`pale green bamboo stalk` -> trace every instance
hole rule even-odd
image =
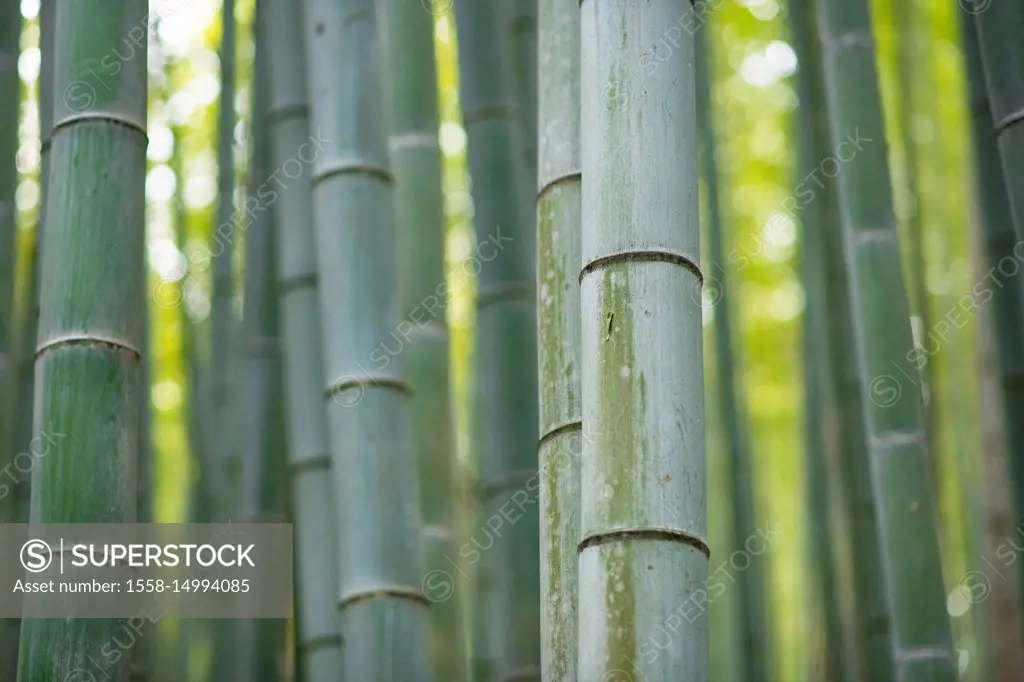
[[[39,341],[36,357],[35,430],[49,429],[66,435],[59,445],[37,461],[32,480],[32,521],[39,523],[118,523],[135,521],[141,336],[144,310],[144,189],[146,162],[146,50],[137,50],[115,70],[106,69],[98,82],[84,82],[81,75],[119,48],[124,53],[123,37],[146,26],[146,0],[80,0],[57,7],[55,81],[54,118],[50,173],[51,187],[61,189],[47,195],[46,226],[47,239],[41,265]],[[67,680],[74,669],[92,669],[92,656],[127,624],[125,619],[33,619],[23,621],[19,681]],[[106,659],[100,664],[112,679],[126,679],[129,656],[118,660]],[[105,174],[100,184],[96,172]]]
[[[313,211],[309,169],[290,181],[286,191],[275,191],[273,206],[277,261],[277,287],[281,316],[280,336],[284,346],[284,392],[289,441],[288,448],[296,541],[297,643],[300,682],[336,682],[342,667],[342,645],[336,599],[338,592],[338,563],[335,498],[322,387],[324,380]],[[279,170],[309,139],[308,100],[301,16],[285,2],[267,3],[270,89],[269,129],[272,145],[272,166]]]
[[[963,48],[967,70],[974,150],[975,182],[979,208],[979,217],[984,238],[986,271],[979,281],[986,283],[981,293],[988,290],[994,303],[992,317],[995,324],[995,343],[998,353],[999,394],[1004,415],[1006,470],[1009,475],[1011,498],[1019,500],[1020,489],[1013,486],[1019,481],[1024,455],[1024,422],[1014,416],[1024,410],[1024,298],[1019,277],[998,286],[989,286],[986,281],[995,274],[991,270],[1018,260],[1015,250],[1018,240],[1015,234],[1007,188],[1003,178],[997,139],[991,124],[992,112],[986,87],[978,39],[971,15],[962,15],[963,29]],[[1016,580],[1015,594],[1024,597],[1024,568],[1018,566],[1013,569]],[[1001,632],[1013,629],[1020,633],[1021,605],[1017,606],[1016,626],[1000,628]],[[986,606],[998,613],[1005,607],[996,600]],[[1009,524],[1003,536],[1011,533],[1016,524]],[[1016,520],[1020,518],[1019,506],[1014,512]]]
[[[21,479],[13,460],[22,449],[20,416],[24,408],[20,408],[22,394],[19,368],[26,348],[18,345],[19,326],[28,326],[28,317],[33,308],[32,301],[25,305],[18,325],[15,320],[16,265],[18,260],[15,194],[18,178],[15,160],[19,144],[18,133],[19,109],[21,101],[21,84],[17,68],[20,52],[21,20],[20,3],[10,2],[0,10],[0,92],[5,93],[0,99],[0,158],[2,162],[0,169],[0,443],[4,449],[0,457],[0,467],[3,471],[4,496],[0,498],[0,522],[17,523],[19,514],[19,496],[11,487],[12,480]],[[0,679],[15,679],[20,623],[18,619],[3,619],[0,623]]]
[[[829,222],[834,219],[834,192],[829,191],[828,198],[822,197],[806,206],[800,216],[802,241],[801,268],[806,301],[803,330],[805,406],[805,491],[808,526],[808,571],[812,581],[809,632],[824,632],[824,669],[812,671],[813,678],[839,682],[856,678],[848,658],[849,648],[843,622],[843,596],[850,586],[844,583],[839,561],[842,554],[836,545],[847,542],[844,519],[837,523],[832,510],[842,506],[831,504],[830,497],[841,495],[828,471],[842,460],[838,424],[845,416],[840,412],[839,383],[834,375],[839,351],[830,344],[830,309],[837,306],[829,301],[828,260],[828,233],[838,231]],[[816,170],[828,147],[827,118],[823,110],[824,98],[820,54],[811,0],[792,0],[789,4],[789,22],[800,67],[796,75],[799,100],[797,131],[800,142],[800,178]],[[841,310],[848,315],[848,307]]]
[[[378,37],[373,0],[305,0],[306,51],[312,127],[319,153],[314,153],[312,183],[316,234],[328,425],[338,506],[337,527],[341,565],[339,605],[345,646],[344,679],[386,682],[425,682],[432,679],[428,661],[429,614],[423,590],[419,504],[409,420],[409,392],[402,354],[388,354],[386,342],[398,323],[392,183],[387,150]]]
[[[818,24],[822,44],[831,141],[835,149],[858,138],[869,140],[837,177],[844,248],[850,273],[859,377],[866,390],[863,397],[874,504],[878,521],[884,592],[892,618],[889,636],[893,660],[892,678],[904,682],[951,682],[957,677],[957,661],[952,648],[935,522],[934,483],[918,388],[911,377],[916,373],[913,344],[890,187],[869,9],[866,0],[821,0]]]
[[[677,46],[651,69],[636,57],[658,42],[679,16],[679,3],[657,0],[637,5],[586,0],[581,7],[581,67],[583,218],[581,290],[583,425],[593,436],[583,441],[581,480],[581,541],[579,547],[579,680],[705,681],[709,679],[708,621],[697,604],[708,574],[702,330],[701,284],[699,232],[694,50],[693,35],[681,30]]]
[[[241,330],[244,355],[241,380],[241,415],[245,430],[242,436],[241,469],[239,488],[239,517],[246,522],[287,522],[284,493],[286,453],[281,430],[280,399],[280,346],[278,336],[278,303],[275,289],[276,281],[274,225],[272,207],[259,198],[259,191],[269,184],[271,146],[268,126],[269,88],[268,40],[269,2],[258,0],[255,7],[253,38],[255,51],[251,87],[251,150],[246,207],[250,208],[242,218],[240,228],[246,232],[243,310]],[[232,654],[238,661],[235,674],[241,679],[256,682],[276,682],[284,677],[286,619],[240,620],[237,625],[237,647]]]
[[[838,418],[839,461],[829,468],[831,486],[839,500],[836,517],[838,535],[850,537],[850,543],[835,547],[841,583],[847,587],[839,605],[843,611],[851,680],[891,680],[893,668],[893,657],[889,639],[891,629],[889,607],[884,597],[878,523],[875,510],[868,452],[863,395],[867,387],[862,386],[858,367],[851,294],[851,276],[843,251],[838,192],[834,179],[814,194],[809,210],[821,211],[825,257],[826,297],[829,302],[827,326],[829,346],[835,350],[828,358],[838,406]],[[814,121],[817,169],[823,169],[825,160],[832,157],[834,148],[829,141],[829,115],[826,101],[822,47],[815,23],[812,37],[805,43],[810,56],[804,61],[814,71],[817,88],[810,108],[816,113]],[[814,186],[823,172],[797,186],[798,193]],[[851,158],[845,146],[842,158]],[[820,4],[815,4],[815,14],[820,13]]]
[[[394,196],[400,314],[406,322],[397,328],[398,335],[387,344],[404,354],[412,393],[411,422],[418,473],[423,527],[421,533],[426,562],[424,588],[431,603],[430,656],[436,680],[462,680],[465,639],[460,615],[463,590],[455,590],[449,560],[457,555],[454,509],[454,445],[449,376],[449,340],[444,301],[438,301],[437,292],[445,280],[445,225],[442,186],[442,167],[438,136],[439,121],[434,33],[435,14],[425,11],[421,0],[387,0],[378,3],[387,46],[391,168],[395,179]]]
[[[461,100],[473,197],[478,260],[476,421],[474,434],[480,449],[478,506],[482,522],[472,537],[471,562],[479,573],[473,629],[473,679],[502,682],[536,680],[540,675],[540,637],[539,512],[535,497],[537,488],[537,376],[533,213],[523,200],[526,171],[522,158],[521,108],[514,98],[505,36],[501,28],[502,12],[498,4],[456,0]]]
[[[577,545],[580,531],[580,460],[582,432],[580,377],[581,372],[579,271],[582,233],[580,151],[580,16],[577,6],[557,0],[540,0],[538,34],[539,53],[538,88],[539,112],[537,221],[538,229],[537,282],[540,443],[538,449],[540,470],[541,556],[541,669],[544,682],[577,682],[577,643],[578,617]]]
[[[921,7],[915,8],[913,0],[892,3],[892,18],[896,39],[897,82],[901,85],[896,98],[898,147],[903,168],[903,194],[907,202],[906,213],[905,235],[909,245],[909,263],[908,274],[911,309],[919,318],[922,340],[931,330],[930,298],[926,282],[926,246],[922,213],[921,190],[918,168],[918,150],[912,132],[914,105],[921,78],[915,72],[915,66],[921,65],[917,45],[919,36],[917,28],[923,23],[920,15]],[[927,435],[930,442],[938,444],[938,435],[935,426],[935,362],[928,362],[921,370],[921,388],[924,400],[924,416]]]
[[[988,102],[989,119],[999,154],[1008,210],[1000,215],[999,205],[986,198],[987,209],[995,214],[985,221],[1002,222],[1008,217],[1012,220],[1017,240],[1024,239],[1024,157],[1020,154],[1024,147],[1024,126],[1020,125],[1024,108],[1024,78],[1018,66],[1024,57],[1024,5],[1002,2],[984,6],[982,12],[970,7],[974,12],[973,21],[979,45]],[[1023,385],[1017,373],[1016,363],[1004,356],[1004,400],[1014,400],[1007,410],[1009,438],[1007,472],[1010,476],[1016,526],[1024,520],[1024,455],[1019,448],[1024,441],[1024,431],[1015,415],[1020,403]],[[1024,615],[1024,567],[1018,566],[1016,570]],[[1001,311],[996,320],[1001,326],[1011,324]],[[1012,332],[1008,329],[1000,329],[1000,338]],[[1006,372],[1012,375],[1008,386]],[[1003,295],[1012,296],[1020,292],[1015,291]],[[1011,244],[1004,244],[1003,249],[1012,248]],[[992,174],[986,173],[990,183]]]
[[[499,3],[504,14],[503,25],[506,36],[505,42],[508,53],[506,68],[511,69],[513,92],[520,107],[522,128],[522,156],[520,160],[524,167],[523,181],[521,189],[528,202],[528,210],[533,212],[535,200],[534,191],[537,185],[538,161],[538,24],[538,0],[512,0]]]
[[[715,139],[711,113],[710,77],[711,59],[710,47],[703,31],[694,33],[698,143],[707,190],[708,255],[716,270],[714,293],[717,299],[714,319],[716,375],[719,383],[720,410],[728,453],[732,499],[731,530],[733,550],[743,552],[746,541],[757,534],[755,476],[747,429],[747,414],[741,378],[734,369],[743,365],[733,348],[731,278],[726,268],[725,226],[719,197]],[[770,669],[767,642],[767,626],[762,564],[754,558],[745,570],[737,576],[737,600],[740,605],[738,631],[741,654],[738,658],[742,669],[740,679],[750,682],[767,682]]]
[[[236,66],[235,45],[236,23],[234,14],[235,0],[222,0],[221,22],[222,30],[220,50],[220,91],[217,133],[218,197],[216,224],[211,236],[210,255],[213,262],[213,291],[210,312],[211,339],[209,371],[209,414],[204,428],[208,438],[206,479],[212,505],[213,521],[225,521],[234,509],[230,469],[234,456],[234,432],[228,428],[234,399],[230,394],[231,360],[234,315],[233,308],[234,198],[234,148]]]
[[[6,453],[16,453],[18,444],[13,433],[12,407],[15,403],[15,359],[12,353],[15,333],[14,303],[17,230],[14,197],[18,179],[15,161],[19,145],[18,132],[19,107],[21,100],[21,84],[17,68],[20,52],[21,17],[20,3],[10,2],[0,7],[0,93],[0,125],[2,129],[0,136],[0,192],[0,440]],[[0,461],[6,463],[6,455]]]

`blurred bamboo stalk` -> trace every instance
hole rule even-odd
[[[521,105],[516,97],[506,35],[500,24],[508,8],[475,0],[455,0],[459,45],[460,96],[466,137],[478,255],[476,421],[473,431],[474,449],[480,452],[478,514],[503,525],[502,511],[517,518],[510,528],[483,526],[472,537],[480,545],[479,535],[488,537],[472,562],[478,575],[472,631],[473,680],[534,680],[540,676],[539,506],[520,502],[525,492],[528,500],[536,492],[538,408],[534,247],[536,243],[533,202],[525,203],[530,175],[522,162],[524,145]],[[520,54],[520,58],[535,60],[535,55]]]
[[[835,150],[863,136],[866,141],[858,151],[856,160],[838,178],[844,251],[851,275],[854,324],[860,380],[867,393],[861,398],[866,418],[874,507],[878,521],[884,592],[891,617],[886,644],[891,647],[892,667],[871,671],[871,680],[956,680],[957,662],[950,635],[935,518],[934,479],[922,415],[921,396],[910,374],[917,371],[910,361],[914,349],[894,215],[868,0],[821,0],[818,22],[823,54],[831,141]]]
[[[411,391],[411,423],[418,474],[422,520],[421,538],[425,553],[424,591],[431,602],[430,657],[436,680],[462,680],[466,645],[460,611],[465,591],[454,589],[449,557],[457,557],[454,499],[455,448],[449,373],[449,337],[445,301],[439,301],[437,293],[445,281],[445,223],[442,186],[441,152],[438,141],[439,116],[437,72],[434,42],[435,13],[424,11],[422,0],[379,0],[381,28],[387,38],[386,62],[389,86],[390,158],[395,181],[394,197],[399,299],[398,353],[404,353]]]
[[[220,58],[220,89],[217,131],[217,199],[216,225],[212,233],[208,254],[213,269],[213,292],[210,313],[210,345],[208,415],[204,430],[206,436],[204,477],[211,505],[211,521],[224,522],[233,511],[232,463],[234,456],[234,432],[229,426],[234,401],[230,391],[232,340],[234,336],[233,283],[233,258],[235,234],[234,213],[234,150],[236,67],[236,38],[235,0],[222,0]]]
[[[1004,212],[990,197],[982,203],[992,213],[984,221],[997,230],[1008,216],[1012,222],[1018,242],[1024,238],[1024,129],[1020,113],[1024,108],[1024,78],[1018,65],[1024,62],[1024,4],[1003,2],[987,4],[970,16],[976,32],[988,102],[988,120],[999,154],[1008,210]],[[1007,472],[1010,478],[1014,515],[1014,528],[1021,528],[1024,523],[1024,451],[1024,425],[1018,417],[1024,383],[1014,360],[1001,356],[1003,380],[1004,401],[1011,400],[1006,413],[1008,421]],[[1000,330],[997,341],[1002,349],[1009,338],[1011,321],[1000,312],[995,317]],[[1024,600],[1024,562],[1017,562],[1018,595]],[[985,170],[990,185],[981,186],[987,191],[998,191],[990,186],[992,173]],[[981,138],[976,143],[980,151],[986,143]],[[1013,245],[1001,244],[1000,250],[1013,249]],[[1015,315],[1022,315],[1019,307]],[[1024,615],[1024,601],[1020,603]]]
[[[982,547],[986,561],[1002,561],[1007,573],[1021,575],[994,554],[1019,527],[1013,501],[1014,466],[1024,460],[1024,422],[1015,417],[1024,409],[1024,325],[1024,292],[1020,278],[1012,278],[1003,285],[984,288],[994,302],[992,309],[985,305],[980,329],[981,391],[985,459],[983,480]],[[977,36],[971,15],[963,12],[963,49],[967,73],[975,166],[974,181],[978,219],[975,223],[978,243],[982,246],[979,271],[987,271],[977,279],[981,283],[1006,259],[1017,260],[1015,248],[1019,242],[1014,231],[1010,205],[1000,163],[998,143],[991,124],[991,112]],[[1008,682],[1021,667],[1021,579],[1007,581],[1001,574],[999,581],[985,581],[992,593],[983,606],[988,616],[988,637],[996,682]],[[961,594],[973,605],[979,597],[970,591],[974,585],[960,583]]]
[[[399,323],[392,178],[388,156],[381,44],[373,0],[307,0],[304,5],[306,63],[312,128],[319,151],[312,156],[312,181],[325,372],[324,384],[338,508],[336,529],[341,566],[339,603],[344,650],[344,679],[386,682],[426,682],[433,679],[428,659],[429,611],[425,595],[420,532],[420,507],[409,415],[409,392],[402,354],[388,351]]]
[[[35,329],[35,301],[29,299],[18,306],[15,301],[18,261],[27,262],[32,270],[30,277],[35,277],[34,253],[27,259],[19,258],[15,195],[19,179],[15,160],[19,147],[19,112],[21,100],[21,83],[18,72],[22,23],[20,3],[10,2],[0,9],[0,144],[0,253],[0,448],[0,469],[3,473],[3,494],[0,498],[0,523],[16,523],[24,520],[22,499],[28,497],[18,488],[28,488],[27,480],[23,487],[18,481],[23,477],[15,466],[17,455],[30,440],[23,438],[25,421],[31,431],[31,388],[23,379],[26,353],[24,328]],[[19,646],[20,618],[0,619],[0,679],[15,679]],[[35,338],[27,355],[32,358]]]

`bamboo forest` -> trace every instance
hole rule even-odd
[[[0,614],[1,682],[1024,682],[1024,77],[1024,0],[0,0],[0,536],[49,524],[287,528],[287,616],[119,617],[113,611]],[[17,563],[18,584],[0,589],[0,605],[34,572],[20,543],[0,538],[0,561]]]

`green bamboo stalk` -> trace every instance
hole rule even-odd
[[[892,17],[896,40],[897,81],[900,85],[895,101],[899,157],[902,164],[903,196],[905,200],[905,237],[909,243],[908,254],[909,266],[907,276],[909,283],[911,309],[919,318],[922,340],[931,329],[930,299],[926,283],[926,252],[918,164],[918,150],[912,132],[912,119],[920,78],[914,67],[920,64],[918,41],[918,28],[922,23],[920,8],[915,8],[913,0],[892,4]],[[929,361],[921,370],[921,389],[924,400],[924,418],[929,443],[939,443],[935,426],[935,363]]]
[[[520,107],[522,119],[522,162],[525,169],[521,189],[528,200],[528,210],[534,210],[535,197],[533,193],[537,185],[538,141],[538,28],[537,24],[538,0],[514,0],[499,4],[504,12],[505,43],[508,50],[507,65],[512,71],[513,92]]]
[[[801,216],[802,238],[801,267],[806,298],[803,333],[805,404],[805,483],[808,525],[808,565],[812,582],[809,632],[824,631],[824,670],[814,670],[814,679],[842,682],[854,676],[848,656],[848,645],[843,623],[842,601],[845,590],[838,561],[841,555],[836,546],[846,538],[843,526],[831,518],[833,509],[841,506],[830,504],[830,497],[842,493],[832,485],[828,470],[842,460],[837,430],[841,397],[837,395],[834,373],[837,349],[830,343],[830,310],[838,305],[829,299],[828,260],[827,244],[830,220],[835,220],[834,204],[823,197],[806,206]],[[816,169],[828,146],[827,118],[823,110],[824,98],[819,46],[817,42],[814,13],[810,0],[790,0],[789,21],[800,68],[797,73],[799,101],[797,128],[800,145],[800,176],[805,177]],[[835,272],[834,278],[843,279],[843,272]],[[845,306],[842,311],[847,316],[850,310]]]
[[[992,112],[985,81],[978,41],[971,16],[964,14],[963,47],[967,70],[972,118],[976,188],[988,270],[981,281],[985,281],[994,275],[993,270],[1019,260],[1015,250],[1018,240],[1014,230],[1009,197],[1001,166],[997,138],[991,124]],[[1009,534],[1019,523],[1021,516],[1019,504],[1024,492],[1019,485],[1024,464],[1024,423],[1013,416],[1024,410],[1024,351],[1024,297],[1018,277],[1000,286],[983,285],[978,298],[987,291],[994,304],[995,341],[998,353],[998,370],[1001,385],[1000,396],[1004,412],[1008,417],[1005,422],[1006,469],[1010,476],[1012,497],[1018,505],[1014,513],[1017,522],[1007,529]],[[1017,594],[1024,595],[1024,567],[1016,566]],[[1024,603],[1019,608],[1024,617]]]
[[[23,313],[19,325],[15,324],[15,300],[16,264],[18,260],[15,196],[18,180],[15,160],[19,144],[18,133],[19,108],[21,100],[21,84],[17,68],[20,52],[21,16],[20,3],[9,3],[0,9],[0,91],[5,95],[0,100],[0,124],[4,133],[0,136],[0,212],[0,443],[3,449],[0,459],[4,469],[4,497],[0,498],[0,522],[16,522],[18,518],[18,495],[9,487],[13,479],[20,479],[13,460],[21,449],[21,426],[19,422],[20,387],[18,367],[24,348],[17,345],[19,326],[26,325],[27,314]],[[0,679],[13,679],[16,671],[20,623],[18,619],[4,619],[0,626]]]
[[[306,0],[305,9],[305,40],[312,127],[322,151],[314,154],[312,182],[317,249],[328,425],[338,506],[337,533],[341,563],[339,604],[345,648],[344,679],[413,682],[432,680],[428,660],[429,614],[423,590],[419,504],[409,420],[408,388],[402,354],[389,354],[387,342],[398,321],[393,207],[382,89],[379,44],[373,0]]]
[[[297,648],[302,671],[301,682],[335,682],[342,667],[342,646],[336,602],[339,569],[335,527],[336,509],[322,388],[324,376],[310,174],[306,171],[290,181],[287,190],[274,194],[277,286],[281,316],[281,336],[284,346],[284,392],[289,441],[288,446],[297,553]],[[281,168],[309,138],[308,102],[301,16],[285,2],[267,3],[270,89],[269,131],[271,135],[273,168]]]
[[[578,585],[576,552],[580,529],[580,457],[582,440],[580,326],[581,319],[578,272],[581,260],[582,218],[580,156],[580,16],[577,6],[557,0],[540,0],[539,7],[538,45],[539,159],[537,287],[540,438],[539,444],[541,536],[541,678],[547,682],[577,682]]]
[[[6,452],[17,452],[17,442],[13,437],[11,411],[15,397],[13,344],[15,331],[14,316],[14,303],[17,230],[14,197],[18,179],[15,161],[19,144],[18,133],[18,116],[21,99],[21,84],[17,68],[20,51],[21,20],[20,3],[11,2],[0,7],[0,93],[0,122],[3,132],[0,136],[0,207],[0,440]]]
[[[914,351],[891,194],[868,4],[863,0],[821,0],[818,22],[823,54],[831,141],[835,149],[858,138],[870,140],[837,178],[844,249],[851,273],[851,288],[859,375],[866,392],[862,395],[875,509],[878,521],[884,592],[891,616],[892,677],[903,682],[955,681],[958,673],[945,606],[945,598],[935,520],[934,487],[919,391],[912,378]]]
[[[710,86],[711,52],[703,31],[695,32],[696,89],[698,142],[707,189],[708,253],[711,261],[720,272],[715,275],[714,292],[717,299],[714,319],[716,375],[719,383],[718,395],[728,453],[732,503],[732,541],[734,550],[743,551],[746,541],[757,534],[753,461],[746,426],[746,408],[743,398],[742,383],[734,368],[743,364],[733,349],[731,317],[733,313],[729,274],[725,269],[727,263],[724,233],[725,228],[719,195],[714,133],[710,113],[712,105]],[[767,625],[765,610],[762,564],[756,559],[737,577],[737,600],[740,605],[739,631],[741,679],[750,682],[767,682],[770,668],[766,643]]]
[[[136,517],[138,523],[153,523],[153,482],[154,468],[151,420],[151,387],[152,365],[150,318],[148,299],[143,299],[139,369],[140,379],[138,447]],[[155,651],[154,638],[157,631],[153,623],[147,619],[142,623],[129,653],[131,660],[129,682],[146,682],[150,677]],[[150,276],[148,264],[143,260],[143,280],[148,281]]]
[[[999,150],[1012,218],[1018,238],[1024,238],[1024,129],[1022,111],[1024,107],[1024,72],[1018,67],[1024,60],[1024,5],[1017,2],[979,2],[970,3],[967,9],[972,12],[980,49],[994,132]],[[1016,506],[1021,510],[1024,491],[1024,472],[1014,470]]]
[[[40,523],[117,523],[135,521],[140,375],[139,356],[144,310],[144,187],[146,163],[146,52],[140,49],[98,77],[90,70],[119,48],[124,53],[123,36],[146,26],[146,0],[82,0],[57,6],[55,79],[54,118],[50,173],[51,188],[46,213],[47,242],[41,265],[39,344],[36,356],[35,430],[51,429],[66,436],[45,458],[38,459],[32,480],[32,521]],[[18,680],[32,682],[67,679],[74,669],[90,669],[100,647],[127,625],[125,619],[34,619],[23,621]],[[127,679],[129,656],[117,660],[105,659],[98,664],[111,679]],[[93,84],[82,80],[84,74],[103,80]]]
[[[465,644],[461,618],[461,592],[451,589],[449,558],[457,555],[453,502],[454,447],[449,379],[449,338],[443,303],[435,295],[445,279],[445,234],[441,154],[438,142],[439,119],[434,34],[435,15],[425,11],[421,0],[388,0],[380,4],[382,27],[387,37],[391,166],[395,180],[394,197],[400,315],[406,322],[398,328],[397,352],[404,352],[411,390],[411,422],[418,472],[423,529],[421,533],[429,579],[424,586],[431,603],[430,655],[436,680],[462,680]]]
[[[978,557],[992,566],[1005,561],[1006,539],[1014,533],[1014,520],[1008,475],[1007,421],[1004,408],[999,351],[996,336],[995,305],[981,306],[975,331],[979,393],[979,407],[982,447],[981,478],[977,486],[977,513],[971,528],[977,535]],[[1002,579],[973,581],[977,574],[967,578],[960,577],[957,587],[960,594],[967,602],[976,623],[975,636],[985,641],[978,648],[984,665],[975,669],[975,679],[997,682],[1013,682],[1024,660],[1020,645],[1021,630],[1018,581],[1012,576],[996,575]],[[972,271],[979,281],[989,269],[983,220],[978,209],[972,216]],[[964,21],[964,51],[968,51],[967,36],[974,42],[974,59],[979,59],[973,25]],[[995,169],[998,173],[998,153],[993,144]],[[986,118],[983,123],[991,134]],[[975,208],[980,209],[980,202],[975,201]],[[969,66],[966,75],[971,78]]]
[[[581,290],[583,425],[595,434],[583,442],[581,477],[581,541],[579,547],[579,679],[584,680],[641,679],[651,682],[703,682],[709,679],[708,622],[697,607],[708,573],[702,334],[702,306],[692,292],[700,290],[697,143],[693,36],[685,30],[653,70],[635,57],[657,42],[680,15],[678,3],[661,0],[636,5],[589,0],[581,6],[582,129],[583,219]]]
[[[234,148],[236,65],[235,45],[236,23],[234,14],[235,0],[222,0],[222,33],[220,51],[221,85],[219,103],[217,164],[218,168],[218,184],[217,225],[211,236],[210,254],[213,261],[213,290],[210,314],[211,341],[209,371],[209,416],[205,430],[208,436],[207,455],[207,481],[215,521],[225,521],[234,509],[231,470],[234,454],[234,434],[228,425],[233,407],[230,391],[231,359],[234,314],[233,308],[234,196]]]
[[[473,629],[473,679],[494,681],[540,679],[540,635],[539,512],[534,495],[537,488],[537,375],[533,213],[525,203],[527,174],[522,160],[520,109],[513,95],[505,34],[501,29],[502,10],[497,3],[456,0],[462,114],[468,142],[468,161],[474,204],[474,224],[479,242],[477,321],[476,435],[481,453],[478,508],[487,519],[471,538],[476,543],[472,560],[480,575]]]
[[[834,352],[830,354],[829,367],[837,402],[838,463],[834,462],[829,472],[833,497],[839,497],[836,516],[838,536],[849,536],[850,542],[835,547],[840,584],[849,586],[853,597],[839,602],[844,614],[844,632],[851,679],[892,680],[893,660],[889,639],[890,615],[884,595],[878,523],[875,510],[867,445],[863,393],[857,361],[857,339],[854,332],[850,274],[843,251],[838,192],[833,180],[812,194],[808,211],[820,211],[825,259],[828,345]],[[807,53],[802,62],[812,70],[818,87],[813,91],[810,107],[814,114],[816,170],[823,169],[825,159],[832,157],[821,44],[815,23],[798,36],[808,34],[808,39],[797,46],[801,54]],[[819,180],[823,171],[797,186],[798,197]]]
[[[286,522],[283,492],[286,456],[280,419],[280,355],[278,309],[275,287],[276,283],[274,224],[271,207],[259,198],[259,189],[268,187],[271,144],[267,121],[269,104],[268,3],[259,0],[255,5],[251,122],[251,158],[248,187],[248,209],[240,227],[246,232],[242,331],[244,352],[241,403],[243,422],[246,426],[242,442],[239,508],[240,519],[249,522]],[[287,619],[261,619],[238,622],[237,678],[256,682],[276,682],[284,677],[284,652]]]

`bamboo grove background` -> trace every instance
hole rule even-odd
[[[886,147],[865,128],[849,161],[836,161],[828,136],[823,90],[806,87],[797,67],[825,72],[808,2],[717,0],[699,12],[697,99],[708,103],[700,128],[708,534],[711,554],[709,577],[721,585],[700,608],[710,628],[710,680],[848,680],[834,668],[855,654],[852,613],[861,617],[875,606],[852,596],[858,579],[867,590],[879,589],[856,547],[837,557],[832,577],[839,600],[820,599],[829,521],[857,478],[837,462],[817,463],[807,454],[837,436],[839,414],[848,408],[828,387],[848,380],[838,363],[819,376],[827,356],[849,344],[836,326],[824,283],[837,277],[813,255],[831,248],[825,234],[803,231],[800,222],[826,220],[838,178],[867,157],[887,160],[915,343],[922,349],[921,386],[899,383],[899,391],[922,390],[932,448],[945,612],[949,617],[961,680],[1010,682],[1022,665],[1015,547],[1024,542],[1012,506],[995,316],[1014,308],[997,303],[951,318],[963,296],[978,291],[998,254],[999,236],[985,232],[983,223],[1010,225],[1005,200],[988,196],[1000,181],[992,145],[972,142],[985,120],[975,118],[986,92],[968,78],[962,22],[987,10],[987,1],[875,0],[870,5]],[[303,52],[302,35],[288,35],[281,17],[293,10],[277,0],[152,0],[149,15],[145,263],[147,284],[142,516],[168,524],[197,518],[275,517],[295,504],[285,471],[285,432],[279,341],[318,351],[303,339],[319,331],[290,329],[274,305],[275,280],[315,276],[312,247],[276,243],[275,229],[254,225],[217,240],[217,226],[237,220],[246,199],[275,167],[271,148],[288,134],[285,118],[259,112],[307,107],[310,89],[274,90],[267,72],[298,73],[288,54]],[[541,665],[528,631],[543,611],[536,585],[517,580],[520,591],[500,606],[476,588],[482,573],[505,561],[514,576],[537,564],[537,508],[503,537],[481,523],[493,510],[478,492],[515,472],[480,459],[488,437],[471,426],[481,418],[508,420],[506,435],[535,429],[536,413],[501,415],[502,404],[475,403],[480,385],[493,389],[518,380],[486,364],[502,352],[487,317],[504,300],[486,287],[504,280],[477,262],[475,243],[490,238],[488,220],[535,220],[506,195],[504,205],[474,207],[469,176],[480,106],[515,95],[492,91],[499,61],[486,27],[507,31],[521,62],[510,59],[516,87],[537,90],[537,73],[523,56],[538,49],[536,9],[527,2],[378,1],[378,20],[393,63],[390,98],[399,113],[401,86],[417,89],[418,102],[437,98],[436,113],[414,105],[395,117],[403,139],[431,135],[436,127],[442,164],[443,207],[430,206],[430,188],[395,189],[396,215],[400,221],[428,201],[425,213],[443,208],[443,240],[414,242],[399,230],[395,269],[414,290],[399,304],[404,315],[426,294],[446,295],[447,359],[428,339],[407,350],[437,388],[437,412],[414,422],[413,439],[435,439],[442,458],[451,457],[452,476],[424,477],[427,559],[460,555],[444,581],[422,585],[443,624],[458,636],[434,638],[428,650],[437,680],[498,680],[497,674]],[[0,2],[0,158],[17,160],[17,177],[0,170],[0,201],[13,202],[14,222],[0,213],[0,229],[15,229],[13,254],[0,245],[0,366],[16,389],[0,424],[6,442],[27,443],[25,411],[32,401],[19,392],[30,371],[35,230],[42,208],[41,1]],[[151,680],[336,679],[329,676],[335,661],[297,654],[294,623],[258,623],[251,656],[236,655],[238,633],[223,621],[159,621],[132,649],[140,653],[136,674]],[[235,453],[254,450],[268,453],[265,477],[232,501],[230,478],[246,470]],[[484,642],[472,631],[496,609],[520,619]],[[522,151],[534,173],[538,124],[534,108],[523,120]],[[393,171],[414,174],[430,161],[392,145]],[[496,672],[482,664],[490,648],[507,646],[516,655]],[[443,250],[444,270],[416,271],[417,256]],[[0,661],[0,680],[14,680],[10,631]],[[458,548],[506,545],[477,563]],[[309,492],[325,500],[345,491],[322,479]],[[288,179],[280,202],[317,169],[303,168],[303,179]],[[325,574],[303,574],[304,590],[333,579]],[[332,516],[318,527],[328,545],[336,540]],[[513,250],[543,248],[531,232]],[[332,58],[351,57],[330,52],[317,67],[329,78]],[[264,412],[252,414],[247,396],[259,392]],[[615,95],[625,103],[644,94],[629,88]],[[281,248],[292,272],[275,272]],[[215,244],[225,249],[214,259],[200,257]],[[460,48],[475,57],[459,71]],[[534,376],[530,359],[514,375]]]

